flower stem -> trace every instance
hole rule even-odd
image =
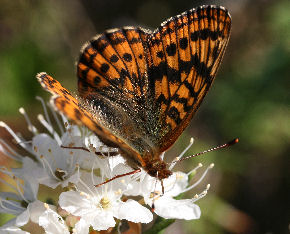
[[[166,219],[159,217],[158,216],[153,226],[149,229],[144,232],[144,234],[156,234],[163,230],[176,221],[174,220],[176,219]]]

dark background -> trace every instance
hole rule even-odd
[[[36,123],[36,115],[41,112],[41,105],[34,97],[38,95],[48,100],[49,95],[43,91],[35,78],[36,73],[44,71],[50,74],[70,90],[76,92],[76,73],[75,65],[81,45],[97,33],[101,33],[105,29],[128,25],[137,25],[152,29],[156,28],[167,18],[199,5],[208,4],[222,5],[228,9],[232,16],[232,32],[229,44],[215,83],[188,128],[169,153],[168,160],[178,154],[188,144],[190,137],[195,137],[195,145],[186,153],[189,155],[225,142],[235,137],[240,137],[240,143],[226,150],[217,151],[189,161],[178,167],[184,171],[188,171],[200,161],[206,166],[213,162],[215,167],[197,189],[189,193],[188,198],[202,191],[208,182],[212,185],[208,195],[198,202],[203,212],[200,220],[177,222],[168,228],[166,232],[179,234],[198,233],[287,233],[290,219],[289,194],[289,151],[290,129],[289,117],[290,17],[290,2],[286,0],[260,0],[214,1],[162,0],[142,1],[58,0],[37,1],[19,0],[1,0],[0,15],[0,118],[25,136],[30,136],[24,124],[24,120],[17,109],[22,105]],[[8,160],[0,156],[0,165],[8,164]],[[1,137],[6,138],[8,134],[0,128]]]

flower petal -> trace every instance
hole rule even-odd
[[[121,203],[117,212],[114,216],[119,219],[125,219],[132,222],[139,223],[148,223],[152,221],[153,220],[153,216],[151,212],[146,208],[138,203],[137,201],[129,199],[125,202],[123,202]]]
[[[26,210],[17,216],[16,219],[15,225],[19,227],[22,226],[23,226],[28,223],[30,217],[28,209]]]
[[[73,191],[69,191],[67,192],[63,192],[59,197],[59,205],[60,205],[62,209],[64,209],[70,213],[77,216],[82,216],[94,208],[91,206],[91,202],[84,196],[82,195],[78,192]]]
[[[98,231],[101,230],[106,230],[111,227],[114,227],[116,223],[114,219],[112,214],[108,212],[103,212],[99,215],[94,215],[96,216],[88,215],[87,216],[83,218],[92,225],[93,229]]]
[[[68,232],[68,227],[65,225],[64,221],[61,216],[60,217],[57,213],[50,209],[47,209],[39,218],[39,225],[43,227],[45,230],[46,234],[70,234],[69,230]]]
[[[28,205],[28,209],[30,213],[30,218],[32,222],[37,223],[39,222],[39,218],[41,214],[42,215],[46,210],[45,206],[43,205],[45,204],[37,200],[33,202]]]
[[[176,200],[170,197],[160,197],[159,199],[155,201],[155,213],[160,216],[167,219],[183,219],[187,220],[198,219],[200,218],[201,212],[199,206],[193,203],[191,199]]]
[[[90,224],[85,221],[84,219],[80,219],[76,224],[74,228],[73,229],[73,233],[76,234],[88,234],[89,232],[89,230]]]

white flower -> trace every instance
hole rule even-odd
[[[14,227],[20,227],[28,223],[30,220],[37,223],[39,215],[44,211],[43,203],[37,200],[38,186],[35,180],[28,180],[22,179],[24,182],[24,184],[21,183],[21,178],[19,178],[14,174],[4,168],[1,168],[1,172],[9,176],[14,180],[16,185],[9,184],[4,181],[3,182],[16,192],[15,193],[9,192],[0,192],[0,213],[8,213],[17,216],[8,222],[4,227],[9,228],[16,230]]]
[[[35,154],[40,163],[42,161],[44,175],[38,178],[39,183],[46,185],[52,188],[56,188],[59,184],[63,187],[67,187],[69,182],[74,183],[78,182],[78,175],[76,172],[76,165],[81,161],[82,157],[79,156],[79,152],[75,152],[64,149],[58,144],[56,140],[52,139],[49,135],[45,134],[39,134],[33,138],[32,143]]]
[[[190,199],[182,199],[180,200],[176,199],[177,196],[192,189],[200,183],[206,175],[207,173],[214,165],[212,164],[208,167],[196,183],[190,185],[188,180],[191,173],[195,173],[198,168],[202,167],[202,164],[199,164],[198,166],[188,173],[179,172],[175,172],[169,177],[163,180],[162,182],[153,177],[149,176],[143,169],[138,177],[138,180],[133,180],[128,187],[129,189],[124,193],[127,195],[131,195],[136,196],[140,195],[144,197],[145,204],[146,204],[152,207],[157,215],[166,219],[183,219],[187,220],[198,219],[200,218],[201,212],[199,206],[195,204],[195,202],[205,196],[210,186],[208,185],[204,191]],[[179,159],[183,156],[186,151],[193,143],[193,139],[191,139],[189,146],[176,158]],[[176,160],[174,160],[170,169],[172,169],[175,164]],[[164,194],[162,193],[164,188]]]
[[[68,227],[62,217],[54,211],[52,209],[48,208],[39,218],[39,225],[42,226],[47,234],[68,234],[70,233]]]
[[[100,177],[96,177],[89,173],[83,173],[81,179],[77,185],[77,191],[73,191],[65,192],[60,195],[59,203],[61,207],[76,216],[80,216],[87,224],[92,226],[94,230],[105,230],[111,227],[114,227],[116,223],[114,218],[121,219],[125,219],[132,222],[139,223],[148,223],[152,221],[153,217],[152,213],[147,209],[134,200],[130,199],[123,201],[121,199],[123,192],[120,188],[121,185],[116,180],[97,188],[95,186],[103,181]],[[112,174],[115,174],[114,170]]]
[[[148,205],[158,216],[168,219],[183,219],[187,220],[198,219],[201,214],[200,207],[194,203],[206,195],[209,185],[204,191],[190,199],[177,199],[179,195],[192,189],[203,180],[208,171],[214,165],[210,165],[194,184],[189,183],[190,175],[203,165],[200,164],[189,173],[175,172],[168,178],[161,181],[150,176],[142,169],[138,173],[128,166],[125,159],[118,153],[118,149],[105,146],[96,135],[86,128],[68,124],[67,119],[62,116],[63,125],[54,111],[51,112],[59,128],[58,132],[54,129],[43,101],[41,98],[44,108],[44,116],[38,115],[39,122],[46,128],[48,133],[41,133],[33,126],[24,109],[20,107],[20,112],[24,115],[29,129],[33,134],[32,140],[26,140],[1,121],[0,126],[4,127],[21,147],[27,151],[28,155],[22,156],[12,149],[4,140],[0,139],[0,151],[21,163],[22,167],[13,169],[9,171],[3,166],[0,171],[14,180],[15,186],[0,179],[0,180],[14,190],[14,192],[0,192],[0,213],[9,213],[17,216],[0,228],[0,233],[27,233],[19,229],[30,221],[42,226],[46,233],[63,233],[86,234],[92,228],[97,231],[105,230],[116,225],[116,221],[124,219],[136,223],[150,223],[153,219],[153,213],[142,205]],[[39,185],[47,185],[54,194],[47,194],[46,198],[51,199],[52,205],[48,205],[44,202],[38,200]],[[172,170],[175,164],[193,143],[192,139],[189,145],[176,160],[172,163],[168,170]]]

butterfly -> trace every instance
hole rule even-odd
[[[212,84],[225,51],[229,38],[231,26],[231,17],[225,8],[217,6],[201,6],[168,19],[158,28],[152,32],[139,27],[125,27],[108,30],[96,36],[84,45],[77,65],[78,89],[80,98],[74,97],[57,81],[45,73],[39,73],[37,77],[42,87],[53,94],[51,101],[55,108],[77,124],[86,126],[98,136],[102,142],[111,147],[116,147],[134,169],[143,168],[148,174],[161,180],[169,177],[172,173],[160,156],[165,151],[170,148],[188,125]]]

